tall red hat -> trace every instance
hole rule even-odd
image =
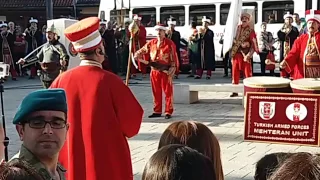
[[[142,16],[138,15],[139,14],[134,14],[133,17],[134,20],[138,20],[141,21],[142,20]]]
[[[102,40],[101,36],[99,32],[100,20],[98,17],[90,17],[85,19],[84,19],[73,24],[65,29],[64,32],[65,36],[70,40],[73,45],[75,50],[78,52],[84,52],[96,49],[98,47],[99,47]]]
[[[320,10],[307,10],[305,14],[306,16],[306,21],[313,20],[318,21],[316,22],[320,23]]]

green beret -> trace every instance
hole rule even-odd
[[[26,96],[22,101],[17,110],[17,111],[13,120],[13,124],[18,124],[20,123],[30,114],[37,111],[44,111],[48,110],[57,111],[61,111],[65,113],[67,113],[67,108],[66,95],[64,90],[62,89],[44,89],[42,90],[38,90],[31,93]]]

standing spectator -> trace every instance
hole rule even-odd
[[[187,77],[194,77],[196,73],[197,66],[196,63],[200,57],[199,52],[199,44],[200,36],[196,27],[196,22],[192,22],[191,25],[191,30],[189,38],[188,46],[189,52],[189,61],[191,68],[191,74]]]
[[[20,26],[16,26],[16,32],[14,37],[15,39],[14,43],[13,54],[15,69],[16,69],[18,74],[23,75],[25,71],[22,69],[21,69],[19,64],[17,64],[17,63],[21,57],[22,59],[25,55],[25,51],[26,45],[25,37],[22,34],[22,30]],[[21,70],[22,72],[19,71]]]
[[[266,31],[267,25],[266,21],[261,24],[261,31],[258,37],[259,54],[260,58],[260,61],[261,73],[263,77],[265,74],[266,66],[265,61],[269,53],[273,53],[273,45],[275,41],[274,40],[272,33],[268,31]],[[274,70],[270,70],[271,75],[274,75]]]

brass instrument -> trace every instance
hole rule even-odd
[[[132,21],[128,28],[129,28],[129,29],[131,36],[131,37],[135,37],[133,36],[139,31],[139,27],[135,21]]]
[[[173,31],[169,30],[167,32],[167,38],[171,39],[172,37],[172,32]]]
[[[128,28],[131,36],[129,44],[129,51],[128,62],[126,78],[125,84],[128,86],[129,85],[129,81],[131,69],[131,63],[133,63],[133,64],[137,69],[138,67],[133,56],[132,47],[133,49],[134,39],[133,41],[135,34],[139,31],[139,27],[135,21],[132,21],[129,26]]]

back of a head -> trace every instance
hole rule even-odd
[[[317,155],[313,155],[309,153],[301,152],[300,153],[296,153],[294,154],[282,163],[282,164],[274,173],[269,179],[270,180],[320,180],[320,157]]]
[[[142,180],[216,180],[214,171],[212,168],[212,163],[210,159],[197,151],[183,145],[172,144],[172,145],[165,146],[160,149],[151,157],[146,165],[142,176]]]
[[[177,121],[168,126],[169,127],[165,130],[160,139],[158,149],[164,146],[171,144],[181,144],[186,145],[194,149],[210,158],[214,165],[214,168],[218,179],[222,180],[224,177],[222,168],[220,146],[217,138],[207,126],[201,123],[196,122],[192,121]]]
[[[38,172],[30,165],[26,162],[18,159],[13,159],[13,160],[8,162],[1,166],[0,171],[0,180],[44,180]]]
[[[273,153],[266,155],[263,157],[257,162],[256,167],[254,178],[256,180],[267,180],[268,177],[270,177],[279,165],[280,164],[285,160],[292,155],[294,154],[292,153],[285,153],[279,152],[281,153]]]

